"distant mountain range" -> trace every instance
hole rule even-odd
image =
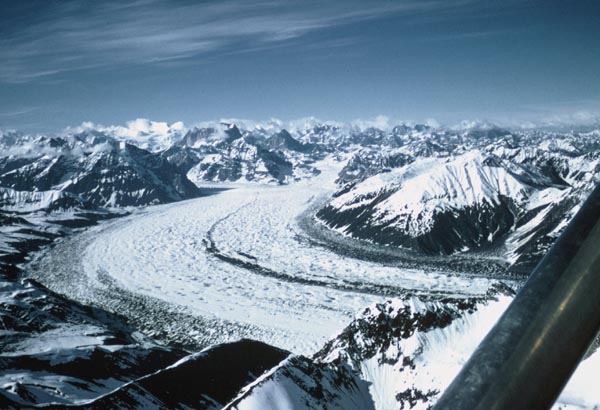
[[[503,257],[516,269],[528,271],[560,233],[581,202],[599,180],[600,158],[598,132],[584,134],[520,133],[493,129],[485,131],[472,131],[460,133],[434,132],[423,135],[407,134],[403,138],[395,139],[392,147],[381,148],[377,146],[361,147],[348,162],[339,175],[340,189],[317,215],[326,224],[344,234],[382,244],[404,247],[424,253],[445,255],[466,252],[479,252]]]
[[[486,124],[469,124],[458,130],[434,128],[424,125],[399,125],[387,130],[312,123],[289,132],[284,129],[241,129],[234,124],[215,124],[210,127],[186,129],[180,122],[171,127],[143,123],[142,131],[135,135],[123,127],[83,128],[60,136],[26,135],[16,132],[0,132],[0,210],[7,212],[55,211],[69,209],[85,210],[158,204],[196,197],[202,194],[202,185],[221,182],[287,184],[321,173],[314,163],[329,156],[345,162],[338,177],[339,189],[317,214],[319,219],[342,234],[382,244],[401,247],[432,255],[480,252],[505,259],[516,270],[527,271],[556,237],[598,179],[600,131],[581,133],[557,133],[545,131],[509,131]]]
[[[515,274],[527,273],[560,234],[592,188],[600,181],[600,131],[558,133],[545,130],[513,131],[486,124],[464,124],[456,130],[405,123],[385,130],[314,122],[288,130],[277,127],[249,127],[228,123],[186,129],[180,122],[171,126],[142,121],[136,128],[87,126],[56,135],[28,135],[17,132],[0,132],[0,274],[0,366],[0,407],[17,409],[52,403],[53,408],[212,408],[253,409],[268,408],[276,400],[300,408],[427,408],[449,380],[426,373],[437,363],[459,366],[461,358],[446,358],[443,348],[449,337],[467,337],[478,330],[471,318],[484,314],[477,323],[492,323],[510,298],[511,290],[499,285],[483,298],[431,300],[412,298],[390,300],[368,308],[312,357],[299,356],[249,339],[190,354],[182,348],[161,346],[124,324],[122,317],[65,299],[32,280],[18,281],[19,266],[33,251],[83,227],[131,212],[134,208],[189,199],[204,195],[214,184],[293,184],[320,173],[319,161],[326,159],[338,165],[337,190],[315,211],[314,220],[340,235],[411,252],[418,257],[487,258],[500,261]],[[423,346],[435,347],[433,356],[422,356]]]

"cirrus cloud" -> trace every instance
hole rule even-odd
[[[473,0],[410,0],[362,2],[355,0],[341,2],[308,0],[302,1],[264,1],[250,2],[238,0],[199,2],[168,2],[164,0],[140,0],[125,4],[113,1],[92,3],[71,1],[53,3],[36,3],[5,12],[0,47],[0,81],[13,83],[26,82],[70,71],[102,67],[109,68],[138,64],[179,63],[212,53],[251,50],[273,47],[280,43],[300,38],[316,30],[403,13],[412,13],[459,8],[471,4]],[[29,21],[16,18],[29,13],[44,15]],[[36,11],[36,7],[44,7],[43,13]]]

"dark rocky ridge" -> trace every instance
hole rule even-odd
[[[365,146],[354,154],[339,174],[340,189],[332,195],[333,200],[317,212],[317,217],[331,227],[341,230],[350,236],[371,241],[375,243],[412,249],[427,255],[435,254],[448,255],[466,251],[472,254],[480,253],[481,257],[505,257],[513,272],[528,273],[560,233],[577,207],[600,179],[600,158],[597,138],[590,134],[559,134],[543,132],[511,132],[499,129],[477,130],[462,132],[430,130],[423,134],[412,129],[402,135],[394,135],[392,146]],[[477,152],[482,158],[481,169],[497,169],[520,183],[528,198],[524,201],[499,192],[481,202],[454,199],[471,182],[458,180],[454,170],[432,171],[417,168],[425,160],[435,160],[438,164],[451,163],[456,158]],[[382,214],[380,205],[401,190],[406,181],[391,178],[377,190],[369,188],[370,179],[390,173],[401,175],[402,169],[417,169],[416,176],[446,186],[453,184],[446,193],[435,191],[432,198],[447,203],[431,216],[416,212],[409,217],[403,207],[426,206],[428,199],[417,205],[395,198],[398,216]],[[404,227],[414,224],[421,224],[424,219],[426,225],[416,233]],[[348,198],[355,192],[355,198],[341,207],[335,200],[341,197]],[[536,206],[537,197],[553,195],[555,199],[542,201]],[[506,182],[498,180],[498,187]]]
[[[3,134],[0,145],[18,147],[21,154],[0,156],[0,186],[36,194],[57,190],[60,194],[47,204],[31,196],[18,199],[12,194],[1,197],[0,226],[20,241],[9,242],[14,252],[0,254],[2,275],[7,279],[1,290],[0,366],[4,375],[21,375],[0,389],[0,408],[46,407],[77,408],[82,399],[92,400],[82,408],[139,407],[175,408],[183,406],[219,408],[236,397],[239,390],[286,357],[287,352],[249,341],[220,346],[206,354],[195,354],[175,367],[167,367],[190,353],[179,348],[160,346],[124,324],[123,318],[71,302],[30,281],[17,283],[18,265],[32,251],[97,220],[121,214],[98,207],[140,206],[196,197],[198,190],[187,180],[186,173],[208,155],[221,155],[206,175],[217,180],[260,179],[261,175],[279,182],[289,182],[299,168],[313,174],[312,163],[327,153],[344,153],[363,148],[340,175],[340,194],[350,191],[368,177],[389,172],[424,157],[443,158],[476,149],[487,154],[485,166],[504,167],[533,189],[555,187],[569,193],[557,204],[519,211],[508,196],[498,205],[466,209],[460,216],[451,211],[434,217],[432,234],[419,240],[407,239],[398,231],[369,229],[365,209],[352,215],[356,230],[367,239],[418,248],[429,253],[448,253],[458,246],[484,249],[490,236],[498,244],[514,231],[543,214],[542,222],[535,226],[533,239],[521,244],[517,251],[522,257],[513,265],[527,271],[556,235],[555,228],[565,221],[597,178],[598,138],[547,133],[514,133],[497,129],[460,132],[437,130],[424,126],[400,126],[388,131],[374,129],[345,131],[331,126],[318,126],[304,131],[267,133],[228,127],[218,141],[196,145],[214,137],[215,129],[202,129],[191,132],[166,151],[153,153],[95,131],[63,137],[28,137],[17,133]],[[387,349],[418,332],[443,328],[487,301],[443,300],[432,303],[424,315],[407,309],[396,309],[389,301],[371,308],[312,358],[297,356],[287,359],[262,381],[286,384],[307,408],[327,408],[337,401],[361,410],[374,406],[364,375],[357,371],[357,364],[376,357],[382,365],[394,363],[410,374],[414,365],[413,358]],[[437,392],[412,388],[405,389],[394,396],[397,404],[408,407],[432,401]],[[95,339],[94,344],[60,347],[48,352],[38,349],[54,340],[73,336]],[[274,164],[259,172],[241,171],[258,162]],[[232,407],[252,394],[252,389],[244,389]],[[33,211],[13,210],[24,205],[35,207],[37,202],[41,207]],[[27,380],[17,378],[26,373],[35,377]],[[532,148],[547,143],[549,149]],[[220,381],[217,385],[209,383],[211,378]]]
[[[152,374],[139,378],[100,398],[84,405],[63,407],[67,409],[81,409],[98,410],[110,408],[139,408],[151,405],[155,408],[182,409],[194,408],[201,409],[219,409],[234,398],[239,390],[285,359],[290,353],[256,341],[248,340],[242,340],[235,342],[222,344],[189,356],[169,367]]]
[[[176,201],[199,196],[201,191],[174,165],[158,154],[147,151],[130,144],[116,141],[107,136],[99,136],[92,134],[80,134],[63,138],[39,138],[35,142],[38,152],[29,153],[25,156],[12,155],[0,157],[0,186],[19,191],[37,192],[42,191],[58,191],[79,198],[87,207],[126,206],[139,206]],[[12,146],[13,151],[20,146]],[[63,205],[71,208],[71,203]]]

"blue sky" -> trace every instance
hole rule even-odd
[[[473,1],[469,0],[271,1],[177,1],[141,0],[132,2],[50,1],[0,2],[0,127],[51,132],[86,121],[116,125],[140,117],[169,122],[182,121],[188,124],[222,118],[279,119],[286,120],[312,116],[326,120],[348,121],[384,115],[397,120],[420,121],[433,118],[446,125],[465,119],[483,119],[505,124],[585,124],[600,119],[600,1]]]

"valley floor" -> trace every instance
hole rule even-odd
[[[334,189],[335,166],[319,165],[325,171],[318,177],[288,186],[238,185],[214,195],[172,204],[146,208],[126,217],[104,223],[68,238],[38,255],[24,270],[53,290],[84,303],[93,304],[124,315],[144,331],[167,342],[195,348],[245,337],[256,339],[299,353],[311,353],[336,334],[354,317],[355,312],[369,304],[405,294],[482,295],[489,289],[491,279],[404,268],[336,253],[324,246],[316,245],[300,226],[299,216],[316,201]]]

